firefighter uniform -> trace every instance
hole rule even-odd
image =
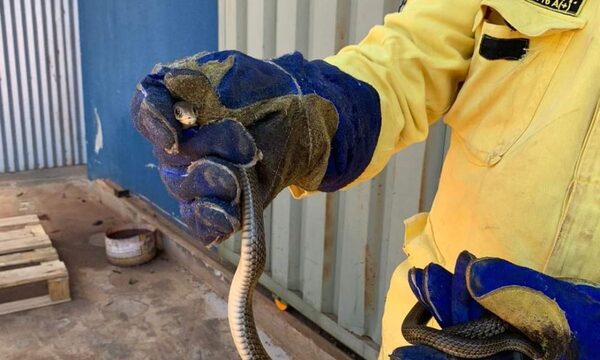
[[[344,72],[371,85],[379,93],[382,121],[379,139],[369,166],[353,184],[372,178],[383,168],[394,153],[426,138],[429,125],[441,118],[452,130],[451,144],[443,168],[438,191],[430,212],[418,214],[407,220],[404,247],[407,258],[394,272],[386,299],[380,358],[384,359],[397,347],[404,344],[400,329],[403,318],[415,301],[406,281],[408,269],[436,262],[451,270],[459,253],[465,249],[478,256],[500,257],[554,276],[575,277],[600,282],[600,212],[600,127],[599,120],[600,78],[600,2],[591,0],[409,0],[402,11],[386,16],[384,25],[374,27],[363,41],[325,60]],[[295,195],[302,195],[301,189],[294,188]]]

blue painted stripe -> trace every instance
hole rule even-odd
[[[157,63],[166,63],[203,51],[216,51],[218,42],[217,29],[217,1],[211,0],[102,0],[79,0],[79,14],[81,53],[88,162],[88,173],[91,178],[110,178],[125,188],[142,195],[172,215],[179,217],[179,206],[175,199],[170,197],[161,181],[156,165],[158,161],[152,153],[152,147],[135,129],[128,112],[131,99],[135,91],[135,87]],[[96,136],[95,109],[99,115],[103,131],[103,148],[97,153],[93,150]]]

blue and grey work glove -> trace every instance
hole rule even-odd
[[[412,269],[409,275],[409,283],[418,300],[428,308],[442,328],[477,319],[489,312],[494,314],[516,328],[540,345],[548,358],[555,358],[561,354],[561,359],[578,359],[583,360],[600,359],[600,287],[596,284],[591,284],[579,281],[557,279],[497,258],[485,258],[477,259],[467,252],[463,252],[458,258],[454,275],[437,264],[430,264],[424,269]],[[425,346],[409,346],[396,349],[392,355],[391,359],[450,359],[445,355]],[[514,355],[502,354],[492,359],[514,359]]]
[[[268,61],[257,60],[233,50],[199,55],[159,66],[139,84],[131,106],[131,114],[136,127],[153,145],[162,179],[171,194],[179,201],[182,218],[205,245],[222,241],[240,228],[240,189],[235,168],[256,166],[259,183],[259,194],[265,206],[285,187],[295,185],[306,190],[334,191],[354,180],[368,165],[376,144],[380,127],[379,98],[374,89],[322,61],[306,61],[298,52]],[[200,126],[185,128],[173,116],[173,103],[184,100],[192,105]]]

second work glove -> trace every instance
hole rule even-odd
[[[487,313],[491,313],[505,321],[540,345],[547,359],[600,359],[600,333],[597,329],[600,324],[600,289],[599,285],[572,279],[557,279],[528,268],[519,266],[498,258],[484,258],[478,259],[464,251],[458,258],[454,275],[438,265],[432,263],[424,269],[412,269],[409,275],[409,283],[418,300],[430,310],[442,328],[477,319]],[[397,348],[391,359],[446,359],[445,355],[423,346]],[[500,354],[492,359],[512,359],[514,355]]]
[[[179,200],[182,218],[205,244],[222,241],[240,228],[240,188],[235,168],[256,166],[259,183],[258,195],[266,206],[284,187],[292,185],[307,191],[332,191],[341,188],[357,177],[367,166],[376,144],[380,126],[379,99],[374,89],[322,61],[307,62],[298,52],[268,61],[257,60],[234,50],[194,56],[158,67],[140,83],[132,102],[131,111],[135,126],[153,145],[162,179],[171,194]],[[192,106],[200,126],[185,128],[174,117],[173,104],[184,100]]]

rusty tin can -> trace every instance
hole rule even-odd
[[[156,254],[156,246],[157,232],[156,228],[149,225],[141,224],[124,224],[108,229],[105,236],[105,246],[107,258],[110,263],[119,266],[133,266],[145,263],[153,259]]]

